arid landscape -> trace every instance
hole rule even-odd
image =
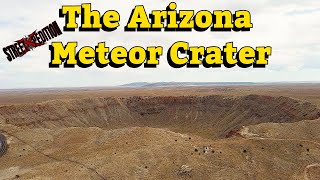
[[[320,178],[320,84],[296,83],[298,84],[251,84],[196,86],[183,85],[167,86],[120,87],[106,88],[101,87],[87,88],[0,90],[0,133],[6,138],[0,137],[0,171],[0,179],[196,179],[251,179],[279,179],[316,180]]]

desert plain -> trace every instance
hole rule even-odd
[[[68,88],[0,90],[0,133],[6,138],[6,147],[0,154],[0,179],[145,179],[226,179],[253,179],[282,179],[313,180],[320,179],[320,83],[271,83],[269,84],[216,85],[204,86],[164,86]]]

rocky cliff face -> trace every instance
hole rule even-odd
[[[288,122],[294,122],[306,119],[310,120],[320,118],[320,110],[314,105],[285,97],[275,97],[252,95],[234,98],[219,96],[194,97],[190,96],[174,97],[157,97],[103,98],[92,98],[72,100],[56,100],[43,103],[1,106],[0,109],[0,122],[21,127],[41,127],[46,128],[77,127],[99,127],[105,129],[112,129],[128,127],[146,126],[160,128],[167,128],[177,132],[186,132],[209,137],[214,137],[225,136],[229,131],[240,128],[245,125],[252,125],[267,122],[275,122],[279,123]]]
[[[67,100],[56,100],[40,103],[0,106],[0,142],[6,142],[6,146],[0,145],[0,179],[157,179],[319,179],[320,165],[320,145],[319,122],[320,111],[315,105],[305,102],[285,97],[277,97],[251,95],[238,97],[214,96],[137,97],[119,98],[110,97],[106,98],[91,98]]]

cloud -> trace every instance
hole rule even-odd
[[[320,8],[310,8],[308,9],[297,9],[287,12],[286,14],[290,16],[291,15],[300,15],[312,13],[318,13],[320,10]]]

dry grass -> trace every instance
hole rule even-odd
[[[319,119],[320,85],[281,85],[277,86],[247,86],[185,87],[126,89],[106,89],[45,91],[39,92],[0,92],[0,133],[6,135],[9,148],[6,154],[0,158],[0,179],[11,179],[15,178],[26,179],[315,179],[319,178],[320,144]],[[225,138],[228,133],[231,137]]]

